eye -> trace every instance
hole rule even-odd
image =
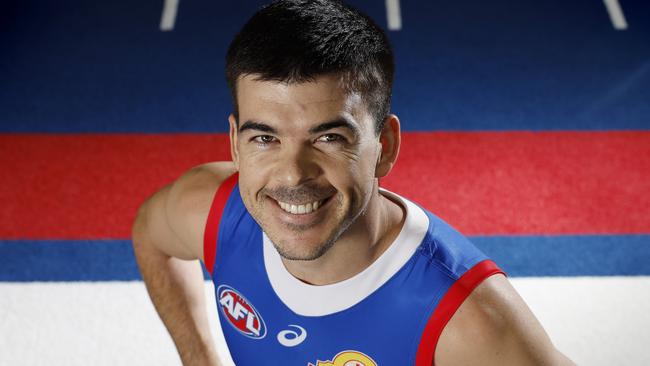
[[[252,138],[252,141],[262,145],[266,145],[272,143],[276,141],[276,139],[274,136],[268,135],[260,135]]]
[[[345,138],[339,134],[335,134],[331,133],[333,134],[327,134],[320,136],[316,141],[330,143],[345,142]]]

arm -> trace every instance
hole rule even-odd
[[[212,163],[192,169],[172,184],[167,186],[148,199],[140,208],[133,226],[133,246],[137,261],[151,299],[157,311],[173,340],[184,365],[218,365],[217,357],[207,318],[202,271],[198,259],[203,260],[203,231],[213,197],[221,181],[231,174],[233,170],[231,163]]]
[[[495,275],[488,278],[471,293],[451,319],[443,331],[436,349],[435,358],[435,365],[440,366],[452,365],[456,366],[469,365],[516,365],[521,366],[532,365],[574,365],[574,363],[556,349],[541,325],[516,291],[503,275]]]

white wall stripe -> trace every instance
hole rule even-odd
[[[627,22],[621,7],[618,0],[603,0],[611,20],[613,27],[618,30],[627,30],[628,26]]]
[[[0,283],[0,350],[0,365],[35,365],[46,364],[76,366],[105,366],[139,364],[146,365],[177,366],[181,365],[170,337],[166,332],[152,305],[142,282],[80,282]],[[650,276],[640,277],[593,277],[511,278],[513,284],[544,326],[557,347],[580,365],[600,366],[621,365],[650,365],[650,331]],[[234,365],[225,345],[219,328],[213,284],[206,281],[207,307],[213,333],[225,366]]]
[[[165,0],[160,23],[160,31],[171,31],[175,28],[175,23],[178,10],[179,0]]]
[[[385,0],[387,14],[388,24],[388,30],[402,30],[402,22],[401,13],[400,0]]]

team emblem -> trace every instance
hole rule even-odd
[[[356,351],[343,351],[336,355],[333,360],[329,361],[318,361],[316,365],[309,363],[308,366],[377,366],[377,363],[373,359],[366,355],[360,352]]]
[[[266,333],[266,326],[260,314],[248,300],[236,290],[226,285],[220,285],[217,291],[219,307],[230,325],[242,334],[253,339],[261,339],[265,337]]]

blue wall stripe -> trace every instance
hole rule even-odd
[[[21,240],[15,241],[0,241],[0,256],[2,264],[0,271],[0,281],[125,281],[141,279],[129,240]]]
[[[512,277],[545,276],[623,276],[650,275],[650,235],[579,235],[573,236],[491,236],[471,237],[472,241],[490,256]],[[122,281],[141,280],[129,240],[0,240],[0,281],[18,282],[41,281]]]
[[[127,281],[142,280],[134,255],[130,240],[0,240],[0,281],[22,282],[39,281]],[[209,279],[209,273],[203,268],[204,278]]]
[[[494,236],[472,237],[472,241],[487,254],[491,257],[511,276],[621,276],[650,275],[650,235],[575,235],[571,236]]]

